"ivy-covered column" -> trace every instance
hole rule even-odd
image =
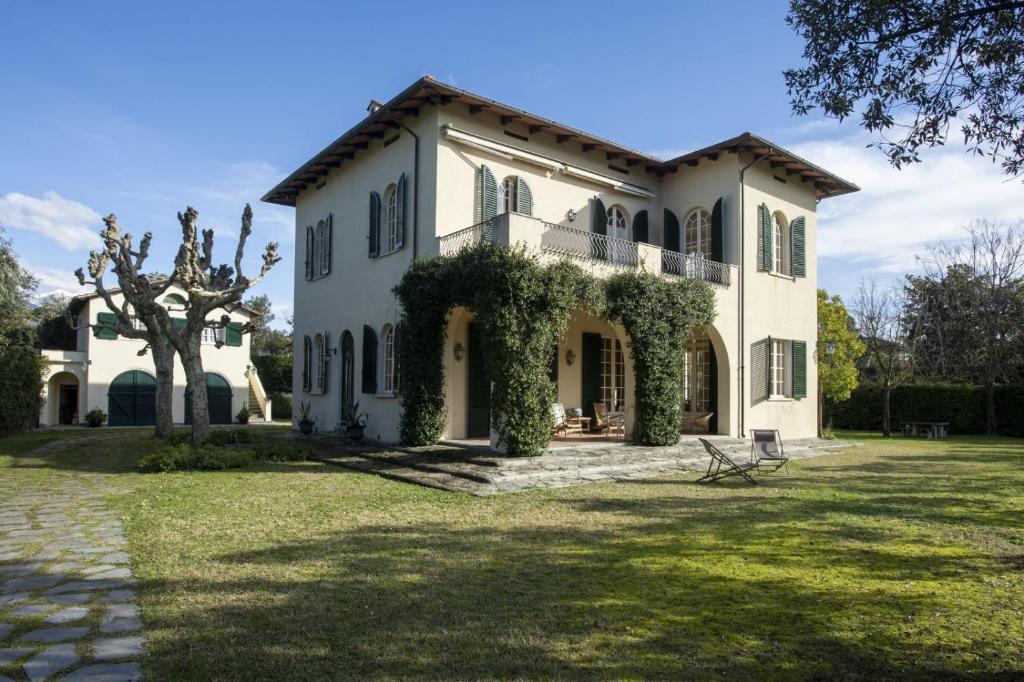
[[[607,300],[608,318],[623,325],[629,337],[629,350],[633,361],[637,418],[634,440],[645,445],[672,445],[678,442],[680,427],[680,368],[687,340],[695,329],[710,324],[715,317],[713,292],[706,283],[685,279],[670,281],[648,273],[624,273],[611,277],[607,284]]]

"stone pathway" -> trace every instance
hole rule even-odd
[[[694,438],[688,438],[671,447],[648,447],[625,444],[560,447],[538,457],[511,457],[447,446],[420,449],[378,450],[364,448],[359,451],[331,452],[329,448],[321,453],[320,459],[327,463],[410,483],[480,496],[542,488],[556,488],[596,482],[643,479],[651,477],[706,470],[709,459],[701,444]],[[805,439],[786,443],[786,454],[794,460],[828,453],[829,449],[849,445],[836,441]],[[726,454],[740,461],[748,461],[750,449],[749,440],[712,436],[711,440]]]
[[[75,479],[66,478],[46,488],[21,488],[0,503],[0,682],[15,676],[36,682],[61,675],[63,680],[99,680],[121,682],[141,679],[140,659],[145,655],[144,639],[123,529],[118,516],[104,505],[103,492]]]

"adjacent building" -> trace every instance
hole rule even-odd
[[[400,315],[392,289],[415,258],[429,258],[484,241],[524,246],[543,260],[568,258],[597,275],[638,268],[669,278],[698,278],[715,288],[717,319],[693,337],[680,375],[683,417],[681,427],[710,412],[710,432],[738,436],[755,427],[779,428],[787,438],[813,436],[816,429],[816,206],[821,200],[857,190],[857,186],[750,132],[669,160],[659,159],[589,133],[424,77],[384,104],[372,102],[367,116],[271,190],[263,200],[296,208],[294,405],[307,401],[321,431],[338,427],[345,405],[358,402],[370,415],[366,434],[383,441],[397,440],[401,406],[394,332]],[[590,412],[595,401],[626,415],[628,437],[636,404],[627,336],[620,327],[582,312],[575,314],[559,346],[553,370],[561,403]],[[489,386],[471,310],[456,309],[450,314],[445,359],[448,439],[487,437],[489,430]]]

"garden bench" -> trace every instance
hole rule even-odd
[[[944,438],[948,436],[948,431],[949,423],[945,422],[917,421],[903,422],[903,435],[907,437],[925,436],[930,439],[935,438]]]

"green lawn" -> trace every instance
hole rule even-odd
[[[124,513],[149,638],[146,671],[149,679],[480,678],[881,678],[1024,675],[1024,440],[956,437],[945,441],[884,440],[865,434],[839,434],[863,443],[838,454],[790,464],[791,476],[769,477],[756,489],[738,482],[700,488],[692,475],[476,498],[403,484],[312,463],[269,465],[241,472],[137,474],[131,464],[153,445],[129,431],[111,443],[75,443],[38,457],[24,454],[38,436],[0,441],[0,491],[19,482],[73,474],[126,489],[111,500]]]

